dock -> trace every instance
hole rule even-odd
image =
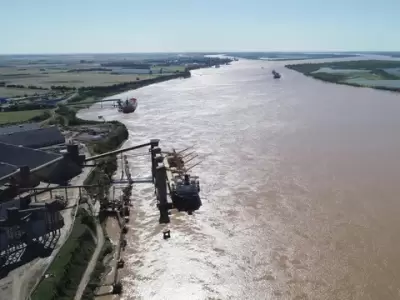
[[[112,286],[112,293],[117,294],[121,293],[122,287],[119,276],[119,270],[124,267],[123,253],[127,244],[126,234],[128,234],[128,227],[131,204],[131,193],[135,184],[152,184],[154,185],[160,224],[166,224],[170,223],[170,219],[169,210],[177,208],[171,196],[175,192],[177,183],[181,181],[185,172],[184,152],[190,148],[177,152],[163,152],[159,146],[159,140],[153,140],[144,144],[114,151],[85,160],[88,161],[105,157],[110,154],[115,155],[121,154],[120,158],[121,174],[120,178],[113,180],[112,183],[111,200],[108,205],[104,210],[107,216],[114,217],[118,220],[120,230],[119,231],[118,243],[116,247],[116,256],[113,268],[114,272],[112,282],[105,283],[103,286]],[[151,160],[150,168],[151,170],[151,175],[147,177],[137,178],[132,177],[131,172],[131,166],[126,155],[123,155],[124,152],[146,147],[150,146],[149,153]],[[164,238],[169,238],[171,233],[167,230],[164,234]],[[117,189],[122,189],[122,195],[117,196]]]

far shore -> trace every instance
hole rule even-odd
[[[304,63],[285,65],[286,68],[299,72],[309,77],[326,82],[356,87],[369,88],[380,90],[395,92],[400,92],[400,70],[400,61],[390,60],[357,60],[355,61],[343,61],[316,63]]]

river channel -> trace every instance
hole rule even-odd
[[[400,299],[400,158],[400,95],[394,93],[323,83],[284,68],[284,63],[242,60],[229,66],[193,71],[191,78],[174,80],[142,88],[128,93],[138,99],[140,105],[134,114],[120,114],[113,108],[102,108],[97,104],[79,114],[80,118],[97,119],[100,114],[107,120],[119,120],[127,126],[130,136],[124,146],[139,144],[153,138],[159,138],[163,149],[181,149],[193,145],[204,161],[192,171],[200,177],[203,206],[192,216],[177,212],[171,215],[171,239],[164,241],[161,233],[164,227],[158,224],[158,212],[155,206],[154,189],[151,185],[135,185],[133,191],[133,204],[123,274],[124,293],[122,299],[332,299]],[[148,176],[150,171],[149,157],[140,156],[146,150],[138,150],[129,157],[134,176]],[[282,73],[282,80],[273,80],[271,73],[273,68]]]

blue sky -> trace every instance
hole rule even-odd
[[[0,54],[27,53],[84,53],[125,52],[242,51],[315,51],[400,50],[400,38],[396,31],[400,28],[400,0],[221,0],[64,0],[0,0]]]

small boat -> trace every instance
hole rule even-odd
[[[118,110],[119,112],[128,113],[132,113],[136,110],[137,106],[137,99],[135,98],[128,98],[124,101],[120,100],[118,100]]]
[[[277,72],[274,70],[272,71],[273,77],[274,79],[278,79],[281,78],[281,75]]]

